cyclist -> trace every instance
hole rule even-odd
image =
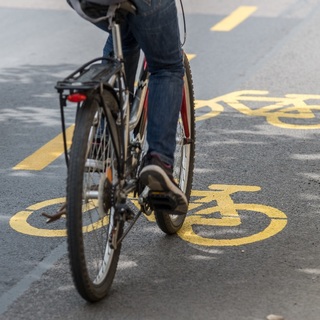
[[[176,131],[180,108],[182,103],[183,81],[184,71],[177,12],[175,0],[131,0],[137,9],[136,14],[127,14],[121,26],[126,73],[128,78],[129,90],[133,91],[133,86],[141,48],[144,53],[147,61],[150,74],[148,101],[148,116],[147,139],[149,149],[143,161],[143,166],[139,176],[142,184],[148,186],[151,191],[173,193],[178,204],[175,210],[175,214],[187,214],[188,204],[186,196],[179,188],[173,178],[174,153],[176,142]],[[67,0],[69,4],[76,1],[107,5],[127,1],[125,0]],[[112,56],[112,35],[110,34],[107,39],[104,49],[104,56]],[[101,29],[108,31],[108,21],[102,21],[96,24]]]

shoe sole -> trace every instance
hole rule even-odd
[[[185,195],[170,179],[162,168],[156,165],[148,165],[142,169],[140,175],[140,179],[143,184],[149,187],[151,191],[160,192],[172,192],[175,196],[178,204],[172,213],[173,214],[182,215],[187,213],[188,209],[188,203],[187,199]]]

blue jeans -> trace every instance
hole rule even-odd
[[[174,0],[131,0],[137,6],[137,15],[128,14],[125,22],[121,27],[125,64],[129,87],[132,93],[135,75],[139,58],[140,48],[144,53],[147,61],[150,74],[148,106],[148,118],[147,139],[150,152],[159,156],[161,160],[173,166],[176,141],[176,131],[182,99],[183,81],[184,70],[176,6]],[[113,49],[112,42],[112,36],[109,34],[104,50],[104,56],[108,56],[112,54]],[[107,31],[106,27],[102,23],[97,26]]]

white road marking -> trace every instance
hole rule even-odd
[[[27,291],[35,281],[39,280],[43,274],[51,268],[63,255],[67,253],[66,245],[65,241],[57,247],[29,273],[24,276],[19,282],[10,289],[0,296],[0,315],[4,313],[8,309],[10,305]]]

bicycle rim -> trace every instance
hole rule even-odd
[[[110,246],[111,233],[115,231],[115,211],[112,205],[112,190],[113,180],[116,176],[115,163],[111,141],[108,135],[107,124],[102,111],[98,104],[99,97],[97,96],[86,101],[79,110],[71,150],[67,186],[67,226],[69,259],[74,283],[80,295],[85,299],[91,302],[98,301],[106,296],[112,283],[115,274],[120,252],[120,244],[115,250]],[[121,236],[123,225],[117,225],[118,238]]]
[[[194,163],[195,149],[195,119],[194,96],[192,76],[190,66],[186,55],[184,55],[185,76],[184,77],[184,88],[183,105],[181,110],[177,128],[176,139],[175,159],[173,173],[174,177],[180,188],[185,193],[189,202],[192,187]],[[156,221],[160,229],[167,234],[175,234],[182,226],[185,219],[186,215],[174,215],[169,212],[155,212]]]

